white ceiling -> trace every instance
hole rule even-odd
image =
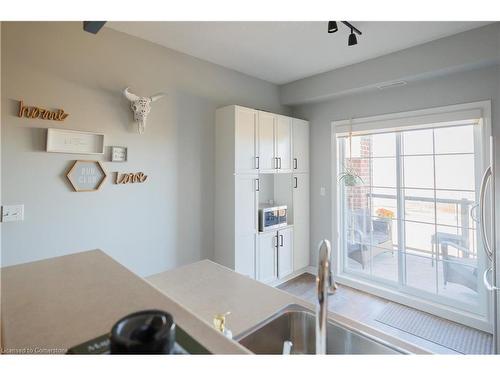
[[[133,35],[216,64],[277,84],[281,84],[373,58],[485,25],[489,22],[351,22],[364,33],[358,37],[358,45],[347,47],[348,29],[339,23],[338,33],[327,34],[327,22],[177,22],[108,22],[107,27]]]

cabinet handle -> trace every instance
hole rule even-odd
[[[256,185],[256,190],[257,192],[260,191],[260,179],[255,179]]]
[[[297,158],[295,158],[293,159],[294,165],[294,169],[298,169],[298,162]]]
[[[273,159],[274,165],[274,169],[277,169],[278,163],[278,158],[274,157]]]
[[[273,237],[273,247],[278,247],[278,237],[277,235]]]
[[[294,188],[298,188],[298,178],[296,177],[294,177]]]
[[[259,169],[260,167],[260,160],[259,156],[256,156],[255,159],[255,169]]]
[[[280,247],[283,247],[284,241],[283,235],[280,235]]]
[[[281,157],[279,157],[278,160],[278,165],[279,165],[278,169],[281,169],[282,168],[282,164]]]

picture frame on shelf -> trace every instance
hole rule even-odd
[[[114,162],[126,162],[128,159],[128,151],[127,147],[119,146],[111,146],[111,161]]]
[[[100,155],[104,154],[104,134],[82,131],[62,129],[52,128],[48,128],[47,131],[46,148],[46,152],[57,153],[87,154],[92,155]]]

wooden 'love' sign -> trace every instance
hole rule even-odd
[[[121,176],[118,172],[116,175],[116,184],[140,183],[142,183],[149,177],[142,172],[138,172],[136,173],[129,173],[121,174]]]

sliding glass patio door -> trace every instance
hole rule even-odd
[[[477,203],[479,199],[479,183],[485,163],[481,121],[477,119],[423,124],[416,127],[391,129],[373,129],[368,132],[350,132],[337,137],[337,155],[338,227],[342,272],[354,278],[446,306],[480,315],[486,315],[486,297],[481,278],[485,263],[478,235]]]

